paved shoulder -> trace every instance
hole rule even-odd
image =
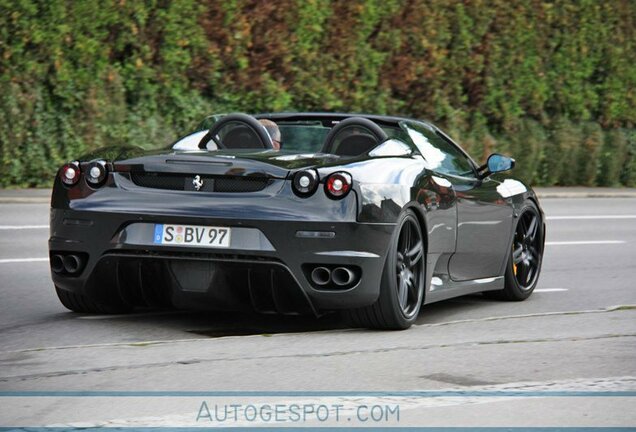
[[[31,189],[0,189],[0,203],[4,204],[11,203],[46,203],[50,202],[51,194],[51,190],[47,188],[41,189],[29,188]]]

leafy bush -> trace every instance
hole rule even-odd
[[[627,141],[627,153],[625,163],[621,172],[620,180],[621,184],[631,187],[636,187],[636,130],[631,130],[625,133]]]
[[[164,145],[191,129],[202,117],[213,112],[301,110],[350,111],[399,114],[431,120],[445,127],[481,161],[491,151],[509,152],[518,159],[518,173],[528,181],[543,184],[634,184],[634,129],[636,117],[636,2],[629,0],[599,1],[478,0],[467,2],[440,0],[229,0],[215,3],[198,0],[133,1],[107,0],[98,4],[84,0],[0,0],[0,186],[47,186],[59,163],[102,145],[128,143],[149,147]]]
[[[621,176],[623,170],[628,159],[628,142],[624,131],[618,129],[610,131],[606,134],[602,149],[600,160],[600,169],[598,172],[597,183],[602,186],[616,186],[620,184]]]

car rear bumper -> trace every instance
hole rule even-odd
[[[310,311],[318,314],[322,311],[367,306],[378,298],[383,267],[394,224],[370,224],[342,221],[277,220],[276,215],[261,219],[237,219],[228,214],[223,217],[211,217],[120,212],[91,211],[60,208],[51,210],[51,234],[49,245],[51,257],[74,255],[81,259],[80,269],[75,274],[52,270],[52,278],[58,288],[99,299],[108,295],[109,290],[118,290],[120,295],[132,303],[149,304],[169,302],[177,307],[234,310],[250,308],[263,312],[292,313]],[[154,244],[153,237],[155,224],[174,224],[230,227],[232,231],[230,247],[221,249],[192,246],[171,246]],[[312,282],[310,273],[317,265],[332,269],[343,266],[353,270],[356,282],[344,287],[333,284],[319,286]]]

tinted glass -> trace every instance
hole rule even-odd
[[[454,145],[439,135],[432,129],[421,123],[409,122],[401,122],[401,125],[429,165],[428,168],[436,172],[458,176],[471,177],[475,176],[472,164],[465,154]]]
[[[281,134],[282,147],[285,151],[302,152],[319,152],[330,129],[323,126],[321,122],[279,122],[278,124]]]

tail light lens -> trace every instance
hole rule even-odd
[[[60,170],[59,173],[59,177],[62,182],[63,183],[68,186],[73,186],[79,181],[80,177],[80,170],[78,162],[66,163]]]
[[[333,199],[340,199],[346,196],[349,192],[351,188],[352,184],[352,179],[351,175],[345,172],[336,172],[328,176],[325,183],[325,191],[328,196]]]
[[[87,170],[85,174],[85,177],[88,184],[93,187],[98,187],[102,185],[106,179],[108,172],[106,161],[101,160],[91,162],[87,167]]]
[[[295,174],[292,181],[292,188],[295,194],[302,197],[306,197],[314,193],[319,183],[319,178],[317,173],[313,170],[303,170],[305,171],[300,171]]]

